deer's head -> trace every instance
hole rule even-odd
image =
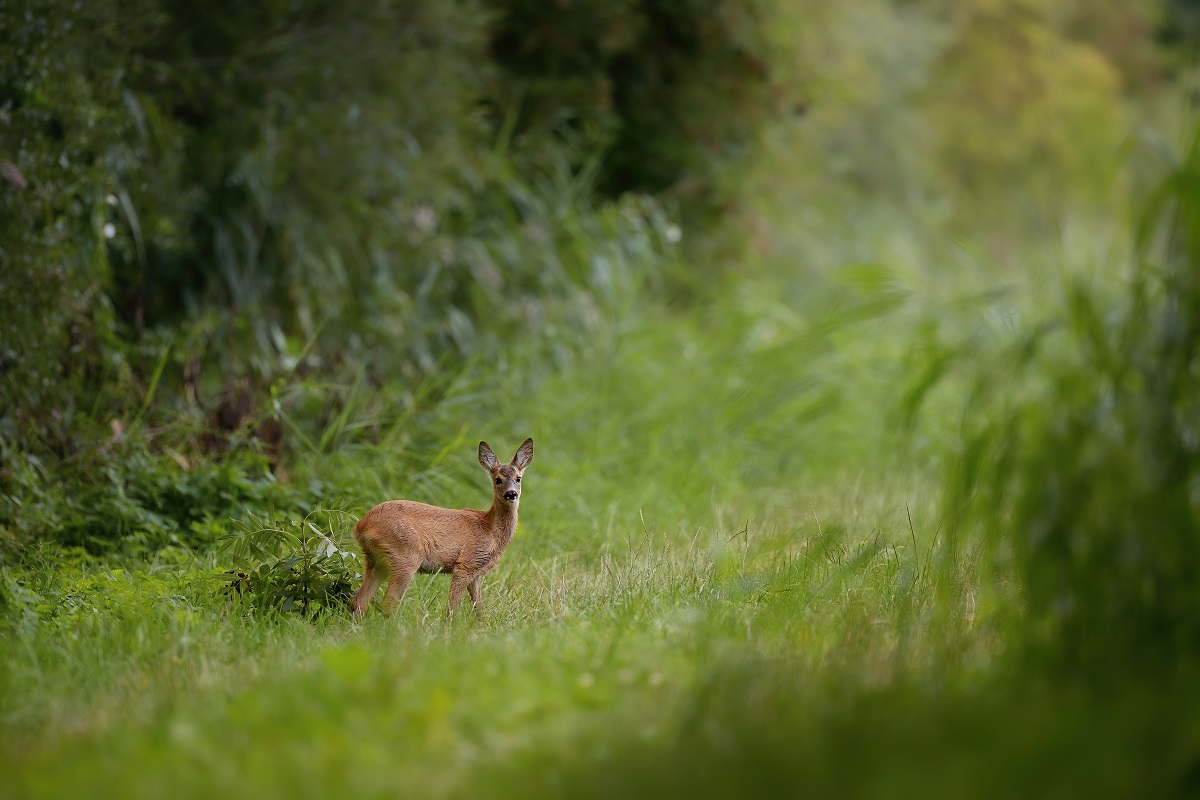
[[[532,461],[534,452],[534,444],[531,437],[519,447],[510,463],[500,463],[490,446],[485,442],[480,441],[478,454],[480,463],[489,474],[492,481],[496,505],[517,505],[520,499],[522,474]]]

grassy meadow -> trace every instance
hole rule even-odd
[[[23,1],[23,17],[1,8],[0,153],[0,787],[0,797],[569,797],[658,796],[1190,797],[1200,789],[1200,134],[1178,109],[1192,69],[1165,42],[1196,40],[1189,3],[1010,0],[679,4],[577,2],[535,19],[520,2],[247,4],[206,10],[181,0]],[[481,439],[505,460],[528,435],[536,441],[514,541],[482,585],[485,613],[446,614],[448,577],[417,575],[394,615],[349,613],[363,567],[350,530],[375,503],[401,497],[453,508],[485,508],[491,491],[475,457]]]
[[[8,796],[156,795],[321,796],[344,791],[381,795],[742,794],[783,789],[820,794],[1123,794],[1184,792],[1199,741],[1191,684],[1121,682],[1121,691],[1092,694],[1086,681],[1054,681],[1024,667],[1023,628],[1009,612],[1025,602],[1005,561],[989,557],[984,524],[955,513],[952,497],[972,368],[964,356],[919,412],[908,408],[939,355],[922,333],[932,315],[953,327],[952,313],[880,266],[831,277],[823,297],[806,309],[755,283],[696,313],[649,306],[604,320],[594,340],[552,375],[533,376],[528,363],[540,343],[520,340],[497,363],[469,363],[428,389],[338,387],[346,413],[332,416],[329,444],[297,455],[288,485],[310,487],[281,518],[326,509],[328,540],[353,554],[352,521],[378,499],[408,497],[459,507],[484,506],[488,490],[473,456],[478,438],[509,451],[529,433],[536,438],[517,538],[484,585],[486,616],[445,618],[446,578],[419,575],[393,618],[373,612],[358,623],[337,603],[305,617],[252,606],[224,591],[229,549],[167,546],[152,555],[98,558],[48,545],[28,545],[5,571],[1,781]],[[980,360],[1000,359],[1013,333],[998,323],[993,331],[970,330]],[[1004,318],[982,300],[964,300],[961,325]],[[1046,301],[1028,297],[1006,301],[1032,310]]]

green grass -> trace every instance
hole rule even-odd
[[[635,509],[615,505],[610,520],[588,531],[589,521],[538,502],[544,488],[531,480],[526,495],[527,520],[486,587],[487,617],[443,617],[447,581],[431,575],[418,578],[393,619],[374,614],[355,624],[344,612],[307,622],[294,615],[249,616],[223,604],[206,561],[137,571],[66,564],[36,570],[46,585],[32,585],[52,606],[6,637],[0,786],[8,796],[327,796],[348,791],[372,796],[740,794],[784,788],[814,794],[850,792],[861,796],[1052,793],[1091,786],[1105,795],[1180,789],[1200,728],[1186,720],[1160,690],[1124,692],[1099,705],[1086,693],[1019,684],[1001,664],[1005,640],[975,595],[975,566],[964,557],[952,571],[938,555],[935,493],[926,480],[862,474],[818,479],[796,475],[794,486],[752,492],[737,502],[695,509],[688,526],[643,526]],[[548,553],[574,517],[589,545]],[[1169,700],[1192,705],[1199,699],[1191,688]],[[938,600],[959,592],[960,603]]]
[[[697,530],[648,531],[619,512],[600,551],[531,557],[554,532],[537,514],[537,491],[530,482],[526,525],[485,590],[488,617],[444,620],[446,581],[424,577],[415,583],[394,619],[373,614],[357,625],[340,613],[309,623],[293,618],[248,619],[220,605],[199,564],[183,573],[59,568],[56,597],[76,600],[78,609],[35,624],[10,642],[21,645],[6,653],[4,781],[21,794],[55,795],[102,786],[113,794],[155,795],[175,786],[199,796],[220,793],[316,796],[340,789],[392,794],[418,784],[429,795],[465,791],[471,786],[471,767],[537,758],[579,737],[583,748],[618,747],[597,732],[620,729],[655,742],[670,736],[678,710],[727,661],[784,659],[815,677],[843,669],[868,685],[884,685],[920,665],[932,586],[903,526],[903,497],[886,491],[848,520],[846,499],[821,494],[802,510],[770,505],[700,511]]]

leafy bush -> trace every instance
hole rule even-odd
[[[277,514],[263,516],[249,515],[219,541],[220,550],[234,563],[234,569],[219,573],[227,595],[256,608],[295,612],[309,618],[321,611],[345,609],[361,580],[360,560],[354,545],[347,542],[349,526],[356,520],[346,509],[321,505],[299,520]]]
[[[10,450],[11,456],[0,476],[0,537],[25,542],[48,538],[62,545],[81,547],[93,553],[153,552],[168,546],[196,549],[212,544],[226,529],[229,516],[250,510],[291,509],[303,512],[310,502],[306,492],[278,484],[261,455],[244,451],[216,462],[202,460],[190,465],[177,454],[154,452],[144,443],[133,442],[121,449],[98,452],[72,468],[52,470],[36,455]]]

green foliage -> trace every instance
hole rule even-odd
[[[85,634],[113,636],[118,628],[133,629],[164,620],[187,622],[216,599],[214,582],[202,573],[193,570],[164,568],[188,563],[187,559],[167,559],[129,569],[99,562],[81,549],[48,544],[18,547],[12,563],[0,569],[0,630],[7,636],[28,641],[39,636],[77,637]]]
[[[1071,39],[1086,43],[1107,60],[1120,72],[1125,93],[1131,97],[1143,92],[1152,93],[1163,81],[1169,61],[1168,53],[1162,44],[1164,30],[1170,26],[1174,15],[1169,6],[1181,4],[1170,0],[1076,0],[1064,9],[1057,9],[1061,15],[1066,10],[1064,31]]]
[[[693,201],[712,200],[713,181],[723,157],[746,150],[771,112],[771,71],[778,53],[771,52],[766,20],[773,8],[769,3],[693,2],[672,4],[637,0],[615,3],[593,0],[566,5],[549,14],[542,4],[520,0],[495,0],[491,4],[500,15],[491,46],[499,64],[515,79],[507,92],[524,105],[519,131],[553,127],[565,121],[586,128],[589,124],[611,132],[613,142],[606,155],[602,186],[608,193],[659,191],[688,180]]]
[[[150,552],[169,546],[190,550],[209,546],[226,530],[229,514],[247,509],[304,509],[309,502],[305,493],[276,483],[263,458],[247,452],[214,463],[202,461],[192,467],[178,454],[157,453],[135,440],[127,445],[111,446],[72,468],[51,470],[39,457],[13,449],[0,479],[0,537],[26,542],[48,538],[67,546],[82,547],[93,553]]]
[[[71,433],[78,408],[88,409],[103,381],[109,378],[113,323],[104,240],[108,186],[105,155],[123,134],[119,93],[111,86],[118,66],[110,48],[122,49],[108,27],[95,25],[111,4],[107,3],[69,5],[48,0],[20,0],[0,8],[0,309],[0,437],[20,436],[39,449],[65,454],[72,450]]]
[[[750,2],[659,2],[655,0],[589,0],[550,7],[527,0],[490,0],[488,4],[498,14],[490,45],[502,79],[495,81],[488,97],[499,106],[518,146],[540,146],[567,131],[604,144],[598,187],[609,198],[629,192],[666,194],[692,235],[684,243],[693,265],[711,275],[724,259],[740,256],[741,226],[733,223],[729,211],[738,204],[739,181],[730,177],[747,166],[768,123],[779,115],[781,94],[794,77],[791,46],[772,36],[772,27],[782,25],[793,35],[796,21],[783,4],[765,0]]]
[[[1104,196],[1113,187],[1115,171],[1103,168],[1114,163],[1117,149],[1124,136],[1119,76],[1114,66],[1092,47],[1069,40],[1052,22],[1053,8],[1019,0],[977,0],[958,11],[960,32],[934,68],[925,102],[939,150],[938,161],[949,173],[949,185],[967,196],[982,195],[1000,206],[1015,174],[1025,176],[1014,202],[1027,207],[1031,192],[1053,209]],[[1026,226],[1035,221],[1016,218]]]
[[[309,618],[321,611],[344,611],[362,578],[358,550],[347,534],[355,519],[346,510],[323,505],[311,510],[301,521],[274,514],[259,518],[252,514],[236,523],[234,529],[223,536],[218,544],[221,551],[234,564],[234,569],[220,573],[227,596],[256,608],[295,612]]]
[[[535,326],[585,329],[594,311],[642,281],[678,238],[654,200],[644,196],[598,205],[592,200],[599,146],[583,135],[576,144],[546,139],[519,148],[479,106],[490,69],[484,54],[487,17],[470,4],[263,4],[237,9],[160,0],[83,5],[31,0],[9,13],[1,75],[7,108],[0,119],[4,240],[0,286],[5,307],[4,434],[25,448],[74,452],[98,420],[125,416],[130,386],[151,384],[160,342],[174,347],[153,412],[197,407],[209,413],[245,385],[256,395],[299,365],[324,370],[352,361],[416,380],[449,354],[467,357],[494,354],[493,339]],[[57,440],[38,431],[54,424]]]
[[[257,5],[230,13],[229,7],[163,2],[159,25],[131,78],[139,117],[149,121],[145,154],[129,166],[128,182],[148,181],[147,189],[132,195],[132,204],[147,216],[139,227],[153,233],[143,264],[127,253],[114,265],[134,317],[150,323],[175,323],[190,304],[219,302],[246,316],[253,339],[270,337],[271,326],[306,338],[327,318],[363,314],[375,281],[392,277],[411,291],[428,268],[430,252],[420,247],[422,232],[412,216],[421,208],[440,211],[466,188],[459,179],[463,161],[479,143],[477,127],[468,116],[478,79],[474,63],[483,34],[477,17],[458,5],[327,3]],[[238,333],[237,329],[214,332],[220,338]]]
[[[1166,0],[1164,19],[1159,33],[1164,42],[1179,50],[1185,59],[1191,61],[1197,42],[1200,42],[1200,5],[1193,0]]]
[[[1020,627],[1032,656],[1068,673],[1106,680],[1144,671],[1172,671],[1194,663],[1200,652],[1200,510],[1195,481],[1200,464],[1195,424],[1200,326],[1200,239],[1200,143],[1195,136],[1149,200],[1140,228],[1140,263],[1127,285],[1089,285],[1081,279],[1068,279],[1057,315],[1022,332],[1006,351],[990,354],[968,408],[966,440],[960,457],[949,462],[953,501],[983,527],[997,566],[1015,575],[1023,597]]]

